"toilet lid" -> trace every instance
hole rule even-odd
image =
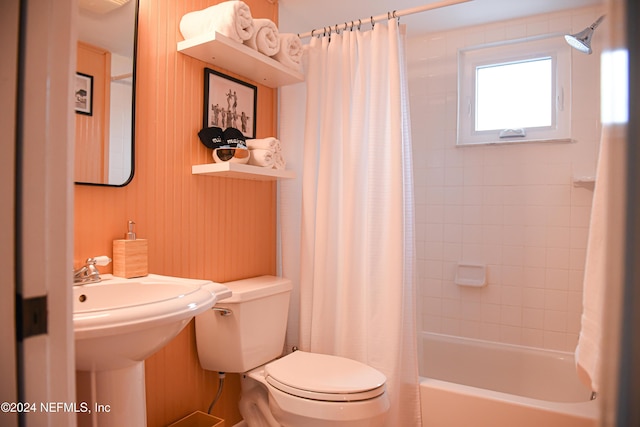
[[[292,353],[265,366],[265,378],[270,385],[284,392],[297,396],[315,400],[332,401],[354,401],[371,399],[384,393],[386,377],[380,372],[373,368],[358,361],[336,356],[298,351]]]

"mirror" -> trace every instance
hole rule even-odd
[[[78,184],[113,186],[123,186],[129,183],[133,177],[134,151],[135,86],[138,0],[79,0],[77,68],[74,93],[76,133],[74,181]]]

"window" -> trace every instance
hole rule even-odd
[[[562,37],[544,37],[463,49],[459,52],[458,137],[458,145],[534,141],[570,141],[570,106],[565,100],[570,100],[570,50]]]

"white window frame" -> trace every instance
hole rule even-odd
[[[559,33],[537,37],[507,41],[460,49],[458,53],[458,106],[457,145],[493,144],[531,142],[571,142],[571,55],[570,48]],[[533,60],[539,58],[551,58],[553,78],[552,87],[552,126],[523,129],[526,136],[515,136],[499,135],[504,130],[475,131],[476,115],[476,69],[482,67]]]

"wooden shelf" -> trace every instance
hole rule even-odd
[[[290,179],[295,177],[294,171],[288,170],[280,170],[244,164],[226,162],[221,163],[215,163],[196,165],[192,165],[192,174],[197,175],[206,175],[227,177],[243,179],[267,181],[282,179]]]
[[[304,77],[302,73],[293,70],[283,65],[279,62],[249,47],[235,41],[221,34],[213,32],[178,42],[177,51],[207,63],[215,65],[272,88],[297,83],[304,81]]]

